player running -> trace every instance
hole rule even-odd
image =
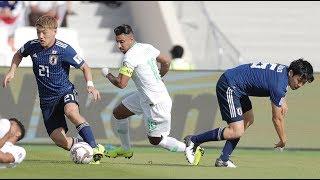
[[[117,119],[116,126],[121,142],[121,147],[106,151],[105,155],[108,157],[116,157],[121,156],[129,158],[133,156],[133,150],[131,149],[128,122],[129,117],[136,114],[143,114],[146,131],[149,142],[153,145],[158,145],[170,151],[176,152],[184,152],[186,147],[185,143],[181,142],[174,138],[169,136],[171,127],[171,113],[172,101],[164,83],[163,84],[162,77],[168,72],[170,65],[170,58],[161,54],[159,50],[148,44],[139,43],[135,41],[131,27],[125,24],[115,28],[114,31],[118,47],[121,52],[125,54],[117,78],[110,73],[108,73],[106,68],[102,69],[106,78],[115,86],[122,89],[126,87],[131,76],[138,90],[125,98],[113,111],[113,115]],[[202,149],[198,146],[195,152],[197,159],[193,164],[196,165],[199,161],[202,154]],[[157,66],[157,62],[161,64],[160,71]]]
[[[38,39],[31,40],[24,44],[14,55],[12,61],[11,68],[5,76],[3,80],[3,87],[7,87],[9,83],[14,76],[15,72],[23,57],[31,56],[33,64],[33,71],[36,78],[40,100],[40,107],[42,111],[45,126],[48,134],[57,146],[61,147],[66,150],[70,150],[73,144],[80,140],[79,139],[65,136],[68,129],[64,114],[75,125],[79,135],[94,149],[94,160],[91,164],[99,164],[100,160],[103,156],[104,148],[102,145],[96,143],[93,133],[89,124],[79,112],[78,95],[73,84],[69,80],[70,65],[82,70],[85,79],[87,83],[87,91],[93,95],[95,101],[101,99],[99,91],[94,86],[92,80],[92,76],[90,68],[85,62],[75,51],[70,45],[55,38],[57,31],[57,22],[55,18],[50,16],[42,16],[37,20],[36,25]]]

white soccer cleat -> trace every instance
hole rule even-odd
[[[193,147],[189,148],[191,147],[187,147],[185,151],[186,158],[190,164],[193,164],[195,158],[193,150]]]
[[[223,167],[232,168],[236,168],[237,166],[230,160],[229,160],[225,162],[223,161],[219,158],[218,158],[215,163],[215,167]]]
[[[185,145],[186,143],[185,155],[188,162],[193,165],[198,165],[200,161],[201,157],[204,153],[204,150],[199,146],[194,144],[191,140],[191,136],[186,136],[184,139]]]
[[[109,69],[106,67],[105,67],[101,69],[101,72],[104,77],[106,77],[108,73]]]

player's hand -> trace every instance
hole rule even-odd
[[[106,67],[105,67],[101,69],[101,72],[104,77],[106,77],[109,72],[109,69]]]
[[[98,101],[96,100],[101,100],[101,97],[99,92],[95,87],[91,86],[87,86],[87,89],[88,93],[92,94],[93,96],[94,102]]]
[[[14,72],[9,71],[5,76],[3,80],[3,84],[2,85],[3,87],[7,87],[9,83],[11,80],[12,79],[14,78]]]

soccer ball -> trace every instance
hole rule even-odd
[[[91,146],[88,143],[84,142],[78,142],[71,147],[70,152],[70,156],[74,163],[79,164],[87,164],[91,162],[93,158],[93,150]]]

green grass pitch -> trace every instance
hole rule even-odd
[[[26,159],[14,169],[0,169],[0,177],[5,179],[14,178],[83,178],[87,179],[96,178],[166,178],[208,178],[212,179],[221,178],[320,178],[320,151],[292,151],[277,152],[271,149],[267,150],[235,149],[232,159],[239,168],[234,169],[224,168],[217,168],[213,166],[214,161],[220,154],[220,148],[206,148],[203,158],[198,166],[192,166],[188,165],[183,153],[174,152],[170,152],[160,148],[150,147],[134,147],[134,155],[132,159],[118,158],[112,159],[104,157],[99,165],[78,165],[73,163],[69,156],[69,152],[63,150],[53,145],[22,145],[26,148],[27,154]]]

